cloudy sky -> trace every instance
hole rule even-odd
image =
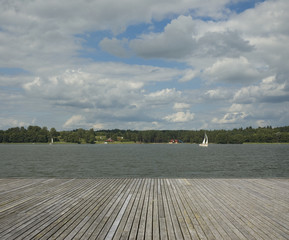
[[[254,127],[270,125],[274,127],[289,125],[289,26],[289,0],[105,0],[21,0],[0,0],[0,129],[7,129],[11,127],[33,125],[54,127],[58,130],[69,130],[78,128],[111,129],[117,128],[122,129],[230,129],[250,126]]]

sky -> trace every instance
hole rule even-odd
[[[5,130],[12,127],[35,125],[59,130],[86,129],[120,129],[143,130],[183,129],[188,130],[211,129],[229,129],[245,127],[285,126],[289,125],[289,57],[289,0],[105,0],[0,0],[0,129]]]

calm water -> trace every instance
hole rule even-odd
[[[197,145],[189,144],[170,145],[168,144],[145,144],[139,145],[135,144],[79,145],[67,144],[63,145],[25,144],[0,144],[0,178],[13,177],[30,177],[34,178],[41,177],[72,178],[120,177],[184,177],[188,178],[193,177],[235,177],[239,178],[246,177],[289,177],[289,144],[261,144],[239,145],[216,145],[212,144],[207,148],[202,148]]]

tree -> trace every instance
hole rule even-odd
[[[87,143],[94,144],[95,142],[95,133],[93,129],[91,129],[87,132],[86,133],[85,138],[85,142]]]
[[[58,136],[58,133],[55,128],[51,128],[50,131],[50,136],[54,138]]]
[[[216,138],[215,142],[216,140],[216,143],[223,144],[227,144],[228,142],[228,137],[226,132],[221,132],[217,134]]]

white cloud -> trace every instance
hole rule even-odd
[[[88,117],[81,115],[74,115],[68,119],[62,126],[65,129],[69,129],[69,130],[73,129],[82,128],[86,129],[90,129],[92,128],[96,130],[97,129],[103,129],[105,125],[101,123],[98,123],[94,121],[89,121],[91,120],[86,118]]]
[[[183,109],[190,108],[191,105],[187,103],[181,103],[178,102],[174,103],[174,104],[173,108],[176,109]]]
[[[175,89],[171,89],[165,88],[167,89],[163,89],[159,91],[150,93],[151,94],[147,95],[149,98],[156,99],[169,98],[173,98],[175,95],[176,91]]]
[[[195,115],[194,113],[190,113],[190,111],[185,111],[187,112],[179,112],[169,115],[165,116],[163,119],[169,122],[177,123],[186,122],[192,121],[194,119]]]
[[[176,101],[181,98],[181,92],[176,90],[177,89],[170,89],[166,88],[159,91],[154,92],[147,94],[145,94],[145,100],[149,105],[149,107],[159,107],[162,105],[170,105]]]
[[[31,82],[30,82],[23,84],[23,88],[29,91],[30,90],[34,87],[40,87],[41,85],[40,79],[41,78],[37,77]]]
[[[36,97],[46,98],[53,103],[64,105],[79,107],[98,108],[108,107],[112,108],[134,106],[139,102],[143,102],[143,97],[156,101],[170,97],[174,97],[177,91],[170,89],[163,90],[149,94],[144,97],[143,87],[153,82],[164,81],[170,81],[180,75],[181,71],[172,69],[161,68],[149,66],[135,66],[123,64],[111,63],[101,64],[92,64],[81,70],[66,70],[64,73],[44,78],[37,77],[29,83],[25,83],[23,86],[27,93]]]
[[[228,57],[238,57],[243,53],[252,51],[254,48],[249,43],[249,41],[243,39],[241,35],[235,30],[223,30],[219,32],[211,32],[209,31],[200,36],[197,30],[197,25],[200,21],[193,20],[191,16],[179,16],[178,18],[171,21],[171,23],[166,26],[163,32],[159,33],[142,34],[139,38],[130,41],[129,45],[134,52],[138,55],[145,58],[163,58],[176,59],[184,61],[191,57]]]
[[[163,111],[175,101],[182,98],[181,92],[174,89],[167,88],[157,91],[149,92],[145,90],[145,87],[159,81],[170,81],[176,78],[182,72],[178,70],[148,66],[135,66],[123,64],[111,63],[101,64],[91,64],[82,69],[76,70],[66,70],[61,74],[43,78],[38,77],[23,85],[27,95],[36,99],[40,99],[51,105],[56,109],[63,109],[63,114],[69,115],[78,111],[79,115],[74,116],[66,121],[63,127],[68,128],[73,126],[78,127],[113,126],[113,122],[120,122],[125,123],[134,121],[136,125],[137,121],[148,122],[156,122],[162,118],[161,111]],[[97,118],[97,123],[94,122]],[[76,120],[80,121],[77,124]]]
[[[254,82],[260,78],[261,77],[259,73],[249,62],[245,57],[241,57],[237,59],[233,58],[224,58],[216,62],[210,67],[205,70],[204,74],[209,81],[221,82],[232,83],[250,83]]]
[[[194,30],[194,25],[191,16],[181,16],[174,20],[169,24],[165,28],[163,33],[151,33],[147,35],[143,35],[138,38],[131,41],[129,45],[134,52],[138,55],[145,58],[179,58],[184,57],[190,54],[194,48],[194,43],[192,38],[192,34]]]
[[[66,121],[63,126],[65,128],[69,128],[77,126],[83,126],[83,125],[85,121],[85,117],[81,115],[75,115],[73,116]]]
[[[0,116],[4,119],[10,119],[12,123],[28,123],[35,119],[35,123],[46,125],[57,124],[58,129],[73,116],[78,115],[84,117],[74,127],[79,123],[83,127],[106,127],[143,128],[192,127],[185,122],[175,123],[173,119],[186,119],[191,113],[185,111],[199,112],[194,118],[194,128],[205,126],[212,128],[253,124],[272,121],[272,125],[283,125],[288,123],[288,78],[289,32],[288,28],[289,16],[289,5],[287,0],[267,0],[240,14],[233,14],[226,7],[230,0],[212,1],[195,0],[125,1],[121,3],[115,0],[83,1],[78,0],[50,1],[2,1],[0,12],[0,64],[4,71],[0,67]],[[18,69],[22,70],[21,74],[4,75],[5,68]],[[118,57],[114,58],[102,52],[105,51]],[[109,62],[116,58],[119,62]],[[123,57],[127,64],[121,63]],[[165,22],[169,23],[163,28]]]
[[[272,125],[270,123],[270,122],[263,120],[260,120],[256,121],[258,127],[264,127]]]
[[[179,79],[181,80],[178,81],[182,82],[186,82],[192,80],[198,76],[199,74],[199,72],[195,70],[189,69],[188,68],[185,72],[183,77]]]
[[[266,38],[275,35],[283,34],[288,35],[289,33],[287,25],[289,21],[289,17],[287,13],[289,9],[288,0],[280,0],[274,1],[270,0],[256,5],[256,7],[248,10],[238,15],[233,16],[226,24],[226,26],[232,29],[237,29],[248,36],[254,36],[258,35]]]
[[[237,91],[234,97],[234,102],[241,103],[267,102],[276,103],[288,102],[289,100],[289,94],[288,83],[284,82],[278,82],[275,76],[271,76],[262,80],[258,85],[254,85],[246,87],[244,87]]]
[[[30,125],[31,123],[30,121],[30,123],[16,119],[12,118],[8,118],[0,117],[0,129],[7,129],[13,127],[26,127]]]
[[[45,71],[49,65],[55,69],[59,69],[64,66],[77,63],[80,60],[76,58],[78,51],[82,50],[83,39],[81,39],[80,34],[99,31],[112,31],[115,35],[125,31],[128,26],[140,23],[151,23],[152,20],[161,20],[169,15],[189,13],[191,9],[195,9],[198,15],[208,14],[213,17],[218,17],[222,8],[229,0],[218,2],[212,0],[205,3],[198,0],[190,1],[184,0],[174,1],[138,1],[130,0],[120,3],[115,0],[100,0],[96,1],[66,0],[60,2],[56,0],[46,1],[33,1],[25,0],[21,1],[5,1],[1,3],[0,16],[1,27],[0,38],[0,46],[6,46],[0,49],[1,58],[0,62],[2,66],[16,66],[27,70],[36,71]],[[124,54],[123,50],[119,44],[117,50],[110,49],[115,54]],[[115,42],[109,42],[115,46]]]
[[[247,114],[243,112],[229,112],[231,113],[226,113],[223,117],[219,119],[217,118],[213,118],[212,122],[215,123],[222,124],[226,124],[239,123],[244,120],[247,116]]]
[[[229,100],[233,97],[234,93],[233,91],[226,88],[217,88],[215,89],[211,89],[206,91],[204,95],[204,98],[210,100],[208,101],[214,100],[212,101],[225,100]]]
[[[272,125],[270,126],[277,126],[286,125],[285,121],[286,122],[289,116],[288,106],[286,104],[280,105],[273,103],[248,103],[244,104],[240,103],[233,103],[231,106],[221,109],[215,112],[215,116],[209,125],[210,126],[214,125],[217,128],[223,128],[227,129],[238,128],[241,126],[250,126],[255,127]],[[282,122],[285,124],[280,124]]]

